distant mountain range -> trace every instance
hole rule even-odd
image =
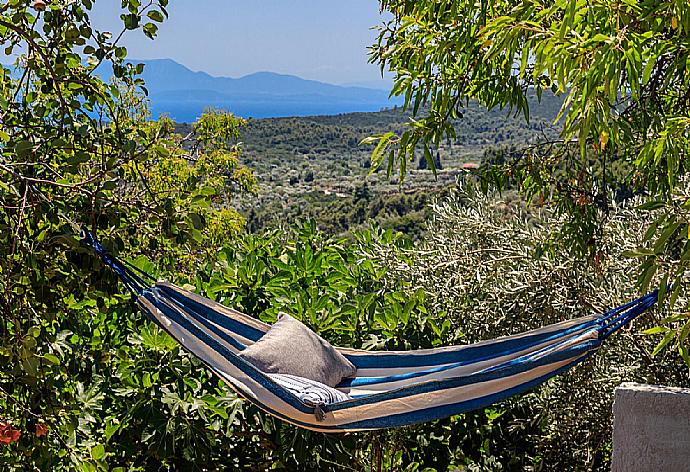
[[[388,91],[365,87],[336,85],[270,72],[259,72],[238,78],[215,77],[203,72],[195,72],[170,59],[131,60],[131,63],[145,63],[143,75],[148,91],[154,118],[165,112],[177,122],[189,122],[195,120],[208,106],[227,110],[244,117],[263,118],[293,116],[328,115],[352,112],[376,111],[402,103],[401,99],[389,99]],[[107,80],[110,71],[104,69],[102,76]]]

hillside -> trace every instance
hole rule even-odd
[[[463,118],[455,123],[456,139],[445,141],[435,152],[442,166],[436,178],[430,170],[419,169],[419,162],[413,163],[403,185],[394,177],[389,179],[384,170],[369,175],[371,147],[358,145],[363,138],[388,131],[401,131],[409,116],[400,109],[392,109],[371,113],[351,113],[338,115],[260,119],[251,119],[242,132],[244,153],[243,160],[258,176],[260,191],[258,196],[244,199],[242,207],[252,230],[276,226],[299,218],[314,217],[321,227],[335,233],[342,233],[372,220],[412,235],[417,234],[426,215],[428,203],[439,190],[455,183],[456,179],[467,172],[463,167],[480,162],[486,150],[500,147],[521,146],[545,137],[554,137],[553,120],[561,104],[561,99],[548,94],[539,103],[531,97],[531,121],[527,124],[522,116],[514,117],[505,110],[487,111],[474,102],[465,109]],[[189,125],[180,125],[180,132],[189,132]],[[415,160],[422,161],[420,153]]]

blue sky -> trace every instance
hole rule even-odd
[[[270,71],[295,75],[305,78],[340,84],[371,82],[383,84],[378,67],[367,63],[367,47],[373,43],[377,33],[371,27],[382,23],[378,2],[374,0],[171,0],[168,10],[171,18],[160,26],[158,38],[152,41],[139,32],[128,32],[122,44],[127,47],[129,57],[138,59],[171,58],[194,70],[202,70],[214,75],[236,77],[259,71]],[[103,0],[95,3],[92,20],[99,29],[114,31],[120,29],[119,0]]]

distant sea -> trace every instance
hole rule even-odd
[[[269,101],[262,102],[258,101],[239,101],[225,102],[221,101],[205,102],[174,102],[158,100],[153,96],[151,110],[154,119],[164,113],[177,122],[190,122],[195,120],[205,108],[211,107],[231,112],[239,116],[255,118],[271,118],[299,116],[335,115],[354,112],[374,112],[393,107],[396,103],[372,103],[368,104],[354,103],[304,102],[292,103]]]

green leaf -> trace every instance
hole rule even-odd
[[[60,361],[58,357],[53,354],[47,353],[42,356],[48,363],[55,365],[60,365]]]
[[[622,252],[622,257],[637,258],[642,258],[656,255],[652,249],[639,248],[634,250],[627,250]]]
[[[688,320],[684,325],[682,329],[679,331],[678,338],[678,342],[681,343],[685,342],[685,341],[690,333],[690,320]]]
[[[133,13],[120,15],[126,29],[129,30],[133,30],[138,28],[141,17],[139,15]]]
[[[670,331],[672,332],[668,332],[655,348],[651,354],[652,356],[656,356],[658,354],[674,339],[676,335],[675,331]]]
[[[120,426],[121,425],[111,420],[108,420],[105,427],[104,434],[106,441],[109,441],[112,436],[119,430]]]
[[[642,84],[645,85],[648,83],[652,72],[657,61],[655,56],[651,56],[648,60],[643,71],[642,78]]]
[[[664,333],[668,333],[670,330],[670,328],[663,326],[658,326],[642,331],[642,334],[649,335],[659,334]]]
[[[28,156],[34,145],[28,140],[24,139],[17,142],[14,147],[15,151],[20,158],[25,158]]]
[[[145,35],[151,39],[154,39],[156,35],[158,30],[158,26],[153,23],[147,23],[143,26],[143,30],[145,34]]]
[[[91,457],[95,460],[100,460],[104,458],[105,454],[105,448],[102,444],[98,444],[91,449]]]
[[[154,146],[154,149],[157,154],[162,157],[169,157],[171,154],[169,150],[163,145],[162,144],[158,144]]]
[[[159,22],[163,22],[164,20],[164,15],[160,11],[154,10],[152,10],[147,13],[148,18],[149,18],[154,21]]]
[[[643,290],[647,290],[649,287],[652,279],[656,273],[658,266],[650,262],[644,270],[640,279],[640,285]]]
[[[658,301],[660,304],[665,302],[666,301],[667,291],[669,287],[668,281],[669,279],[669,274],[667,273],[663,275],[659,288],[658,295]]]
[[[124,59],[126,57],[127,53],[127,49],[124,47],[119,47],[115,48],[115,54],[116,58],[120,59]]]
[[[377,145],[372,153],[371,160],[371,169],[370,173],[379,168],[382,163],[390,141],[395,136],[393,132],[388,132],[380,137]]]
[[[678,222],[674,222],[666,227],[660,236],[656,241],[654,246],[654,250],[655,254],[661,254],[669,238],[677,231],[681,224]]]
[[[689,355],[687,346],[685,346],[679,343],[678,346],[679,353],[687,366],[690,367],[690,353]]]
[[[638,210],[649,211],[659,209],[665,207],[667,203],[666,202],[665,200],[653,200],[644,203],[638,206]]]

